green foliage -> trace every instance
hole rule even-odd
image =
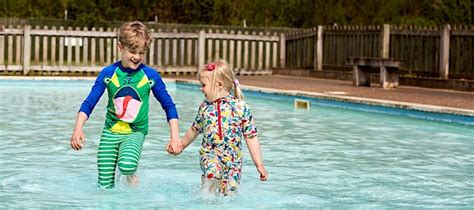
[[[0,0],[0,17],[64,19],[67,9],[67,19],[73,21],[76,25],[93,26],[100,26],[109,21],[128,21],[132,20],[151,21],[157,20],[162,23],[208,24],[219,25],[242,25],[244,20],[248,26],[283,27],[313,27],[317,25],[347,24],[358,25],[368,25],[388,23],[399,24],[431,25],[442,24],[473,24],[472,14],[473,6],[472,0],[358,0],[223,0],[143,0],[137,1],[119,0]]]

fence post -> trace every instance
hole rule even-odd
[[[280,61],[280,68],[285,68],[286,51],[286,40],[285,35],[282,31],[282,33],[280,33],[280,59],[279,57]]]
[[[389,58],[390,46],[390,25],[388,24],[384,24],[383,27],[381,37],[382,38],[381,43],[381,57],[384,58]]]
[[[22,45],[23,51],[23,75],[28,75],[30,68],[31,50],[31,38],[30,33],[31,27],[30,25],[26,25],[24,26],[23,41],[23,47]]]
[[[449,25],[445,25],[441,32],[440,41],[440,61],[439,66],[440,70],[439,71],[440,77],[444,79],[448,79],[449,75],[449,58],[450,38],[450,25],[448,24]]]
[[[200,30],[199,32],[198,43],[198,63],[197,69],[199,72],[199,68],[204,65],[205,59],[205,32],[204,30]]]
[[[314,64],[315,70],[320,71],[322,71],[323,63],[323,26],[319,25],[317,29],[317,37],[316,44],[315,48],[316,48]]]

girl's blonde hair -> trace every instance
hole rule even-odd
[[[213,74],[205,74],[210,76],[209,80],[211,87],[211,93],[214,98],[216,92],[214,84],[218,81],[222,82],[225,89],[230,92],[232,91],[234,96],[239,100],[243,100],[244,96],[239,86],[238,80],[236,79],[235,74],[229,63],[224,60],[216,60],[216,61],[209,63],[205,65],[200,68],[197,74],[198,80],[202,80],[203,77],[205,77],[204,72],[209,72]]]
[[[124,24],[119,28],[118,33],[118,40],[123,46],[133,50],[136,50],[144,46],[144,50],[148,50],[150,46],[152,39],[152,35],[147,26],[142,23],[139,21],[134,21],[132,22],[128,22]]]

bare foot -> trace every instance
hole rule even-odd
[[[134,187],[138,187],[139,185],[139,176],[134,174],[132,175],[127,176],[127,182],[129,186]]]
[[[209,179],[202,176],[201,178],[202,183],[201,187],[201,191],[205,193],[216,194],[217,196],[218,192],[217,194],[219,187],[219,181],[215,179]]]

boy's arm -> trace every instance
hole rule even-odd
[[[110,76],[114,73],[113,65],[105,68],[100,72],[95,81],[94,85],[93,85],[89,94],[83,102],[77,115],[74,130],[70,140],[71,147],[75,150],[79,150],[83,148],[85,144],[85,138],[83,132],[83,128],[85,123],[88,119],[94,108],[105,91],[106,87],[103,81],[105,77]]]
[[[179,119],[177,111],[176,106],[170,95],[168,93],[166,86],[158,72],[157,72],[151,68],[145,66],[144,70],[145,74],[151,79],[155,81],[155,83],[152,88],[151,90],[154,96],[160,104],[165,112],[166,113],[167,121],[169,121],[172,119]]]
[[[257,136],[254,136],[250,137],[245,137],[246,143],[248,147],[250,154],[257,169],[260,174],[260,178],[262,181],[266,181],[268,178],[268,173],[265,168],[263,164],[263,162],[261,156],[260,144]]]
[[[199,133],[199,132],[192,128],[189,128],[185,134],[185,135],[181,141],[182,145],[182,149],[180,151],[176,152],[175,152],[171,149],[171,145],[169,144],[167,147],[167,149],[168,153],[176,155],[180,154],[187,146],[193,142]]]
[[[168,121],[169,122],[170,132],[170,141],[167,148],[168,152],[169,152],[173,154],[178,154],[182,151],[183,147],[183,146],[180,140],[179,139],[179,128],[178,119],[175,118]]]
[[[179,138],[179,133],[178,114],[174,103],[171,97],[166,90],[166,86],[158,72],[151,68],[145,67],[143,69],[148,78],[153,79],[155,83],[151,90],[156,99],[158,100],[166,114],[167,120],[169,124],[170,128],[170,141],[167,147],[168,152],[175,154],[179,154],[182,149],[182,144]]]
[[[82,149],[85,144],[85,137],[83,133],[83,127],[85,123],[87,120],[87,115],[83,112],[79,112],[77,116],[75,125],[73,133],[70,140],[71,147],[75,150],[79,150]]]
[[[94,85],[93,85],[89,94],[86,99],[85,99],[81,105],[79,112],[84,112],[82,113],[86,114],[86,118],[90,118],[89,117],[97,103],[98,103],[106,88],[106,83],[105,85],[104,80],[106,77],[110,77],[113,75],[114,71],[113,67],[114,66],[110,67],[111,66],[104,68],[99,74],[96,79]]]

